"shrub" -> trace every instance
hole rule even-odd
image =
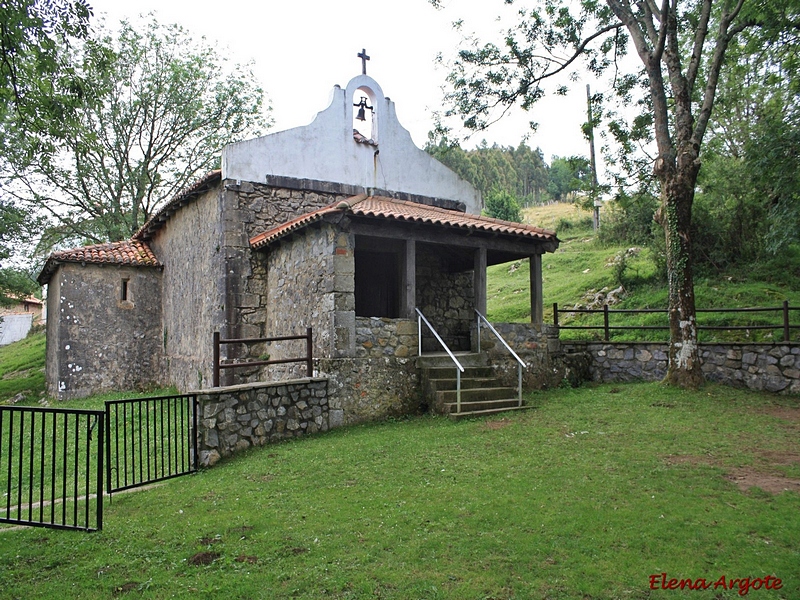
[[[514,195],[504,190],[501,190],[495,187],[490,190],[487,195],[485,201],[485,212],[488,216],[507,221],[518,222],[522,221],[520,205]]]

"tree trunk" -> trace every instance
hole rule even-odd
[[[662,185],[662,206],[661,223],[665,231],[668,280],[668,303],[670,330],[670,338],[668,356],[669,362],[665,382],[685,388],[695,389],[703,385],[704,379],[700,361],[693,281],[692,245],[690,232],[691,214],[699,163],[684,154],[677,164],[666,165],[664,159],[658,159],[662,164],[657,166]]]

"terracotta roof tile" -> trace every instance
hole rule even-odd
[[[69,263],[111,264],[152,267],[160,267],[161,265],[147,243],[135,240],[124,241],[92,245],[56,252],[49,256],[38,278],[39,283],[43,285],[47,283],[59,264]]]
[[[384,197],[359,195],[336,203],[302,216],[251,238],[250,245],[254,248],[261,248],[297,230],[306,227],[330,214],[348,212],[355,216],[408,222],[506,235],[551,242],[557,241],[555,232],[528,225],[434,207],[413,202],[392,199]]]

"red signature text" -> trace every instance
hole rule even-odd
[[[715,580],[705,578],[687,579],[669,578],[667,573],[649,575],[650,589],[654,590],[658,589],[671,590],[696,590],[715,589],[732,590],[737,589],[740,596],[745,596],[752,590],[764,589],[769,590],[780,590],[783,586],[781,579],[771,575],[763,577],[729,578],[724,575]]]

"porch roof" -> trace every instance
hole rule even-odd
[[[536,242],[549,246],[554,250],[559,241],[555,232],[525,224],[510,222],[488,217],[453,211],[423,204],[377,196],[358,195],[303,215],[293,220],[259,234],[250,239],[250,244],[253,249],[265,248],[286,236],[322,220],[336,215],[349,216],[403,223],[424,225],[467,233],[482,233],[492,235],[500,235],[527,243]]]

